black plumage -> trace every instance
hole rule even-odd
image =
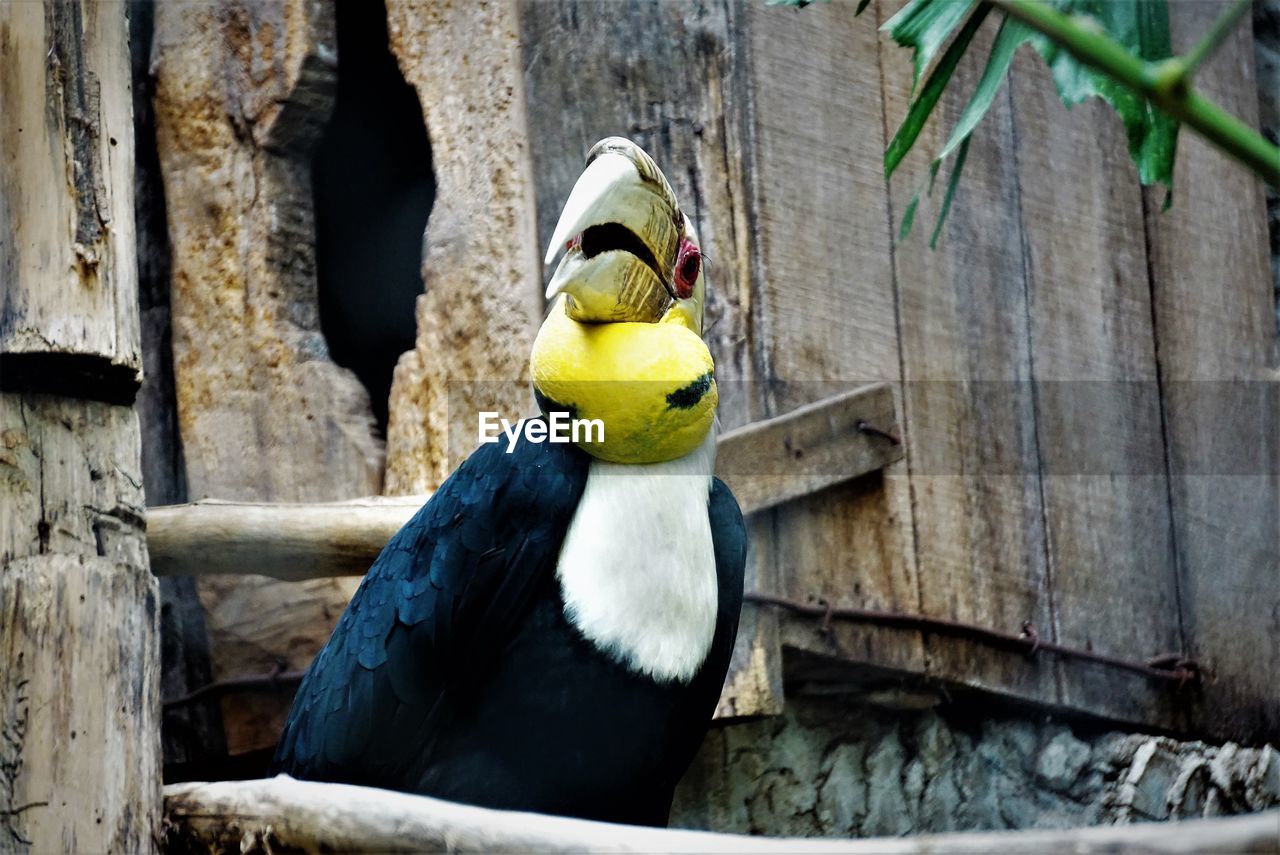
[[[481,445],[383,549],[301,685],[278,748],[273,769],[306,779],[345,782],[426,794],[472,804],[642,824],[666,824],[673,791],[705,734],[728,667],[741,606],[746,540],[740,509],[727,488],[715,479],[708,502],[720,596],[711,652],[690,683],[659,682],[629,670],[584,639],[565,617],[555,566],[561,544],[584,489],[590,457],[572,444],[530,443],[522,438],[510,455],[503,444]]]

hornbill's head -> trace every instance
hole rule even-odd
[[[678,313],[695,323],[700,334],[703,294],[701,252],[691,222],[681,211],[672,188],[650,156],[637,145],[622,137],[609,137],[596,144],[587,155],[587,166],[572,190],[551,239],[544,263],[550,265],[563,250],[563,257],[545,293],[549,301],[565,293],[567,315],[578,322],[659,322],[677,304]]]
[[[619,463],[653,463],[684,456],[700,446],[713,426],[718,396],[710,353],[701,339],[705,293],[702,257],[692,224],[681,210],[671,187],[650,156],[627,139],[612,136],[596,144],[589,153],[585,171],[574,186],[554,232],[546,259],[548,264],[564,253],[546,291],[552,306],[534,345],[530,368],[540,404],[545,412],[567,411],[575,417],[604,422],[604,441],[578,444],[597,458]]]

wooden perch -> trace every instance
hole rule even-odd
[[[254,503],[205,500],[189,504],[154,508],[148,512],[148,540],[152,570],[158,575],[259,574],[292,581],[319,577],[363,574],[388,539],[430,498],[425,496],[373,497],[330,503]],[[902,456],[901,445],[896,443],[893,395],[887,384],[874,384],[818,402],[784,415],[726,433],[719,441],[717,472],[733,488],[745,513],[753,513],[882,468]]]
[[[298,781],[283,775],[274,779],[231,782],[175,784],[165,788],[165,830],[167,851],[200,852],[340,851],[488,853],[493,852],[562,853],[567,852],[758,853],[903,853],[1021,855],[1064,852],[1091,853],[1140,851],[1146,853],[1280,853],[1280,810],[1232,818],[1046,831],[955,833],[891,839],[826,839],[772,838],[621,826],[533,814],[491,810],[364,787]]]

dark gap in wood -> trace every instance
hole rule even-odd
[[[907,382],[907,362],[903,343],[902,296],[897,265],[898,237],[890,178],[885,177],[884,181],[890,269],[895,330],[898,345],[899,393],[902,414],[899,429],[903,444],[903,466],[906,470],[910,513],[909,526],[909,547],[912,563],[916,569],[916,609],[923,612],[925,607],[923,591],[919,578],[921,561],[918,484],[919,473],[914,471],[909,432],[912,421],[911,405]],[[880,103],[882,132],[880,153],[886,150],[893,135],[889,126],[887,80],[884,69],[884,40],[876,39],[876,67],[881,93]],[[871,11],[875,15],[877,31],[889,20],[882,0]],[[922,634],[921,647],[925,643]]]
[[[1060,638],[1057,605],[1055,596],[1056,564],[1052,530],[1049,515],[1049,502],[1045,487],[1045,469],[1043,443],[1041,432],[1043,415],[1040,404],[1040,391],[1036,371],[1033,307],[1031,249],[1028,239],[1018,152],[1020,143],[1018,128],[1018,112],[1014,96],[1013,77],[1018,71],[1011,67],[1005,89],[1009,112],[1011,146],[1013,161],[1012,173],[1017,204],[1016,218],[1021,256],[1028,377],[1031,386],[1032,430],[1035,452],[1037,493],[1039,500],[1044,558],[1045,592],[1052,636],[1055,641]],[[1060,666],[1054,673],[1059,702],[1064,701],[1067,691],[1066,678]]]
[[[61,352],[0,353],[0,392],[40,394],[72,398],[125,406],[133,405],[140,386],[138,372],[131,366],[115,362],[97,354]]]
[[[313,155],[311,173],[315,215],[317,273],[321,327],[333,361],[353,371],[368,391],[378,428],[385,437],[393,370],[400,355],[414,348],[416,337],[415,304],[424,289],[421,270],[425,225],[435,200],[436,189],[428,137],[419,100],[412,86],[406,82],[389,47],[385,3],[348,1],[336,3],[338,74],[336,104]]]
[[[1139,191],[1143,210],[1144,260],[1146,266],[1153,348],[1160,419],[1160,426],[1165,466],[1166,499],[1169,512],[1169,533],[1175,597],[1177,602],[1178,640],[1184,655],[1188,648],[1184,617],[1185,610],[1183,576],[1186,562],[1179,544],[1178,520],[1174,481],[1175,477],[1168,412],[1168,393],[1166,388],[1159,333],[1155,269],[1152,256],[1152,231],[1154,227],[1148,189],[1143,188]]]

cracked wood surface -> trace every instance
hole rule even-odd
[[[0,389],[74,393],[128,403],[139,386],[141,367],[133,226],[133,142],[129,88],[129,61],[124,17],[117,8],[76,1],[7,3],[0,7],[0,48],[5,54],[4,74],[0,74],[0,139],[6,155],[0,162],[0,276],[7,291],[0,307]]]
[[[0,851],[154,851],[159,832],[161,779],[158,722],[157,584],[149,569],[144,534],[138,419],[128,406],[138,388],[140,364],[132,185],[134,165],[125,5],[51,0],[0,5],[0,183],[0,400]]]

